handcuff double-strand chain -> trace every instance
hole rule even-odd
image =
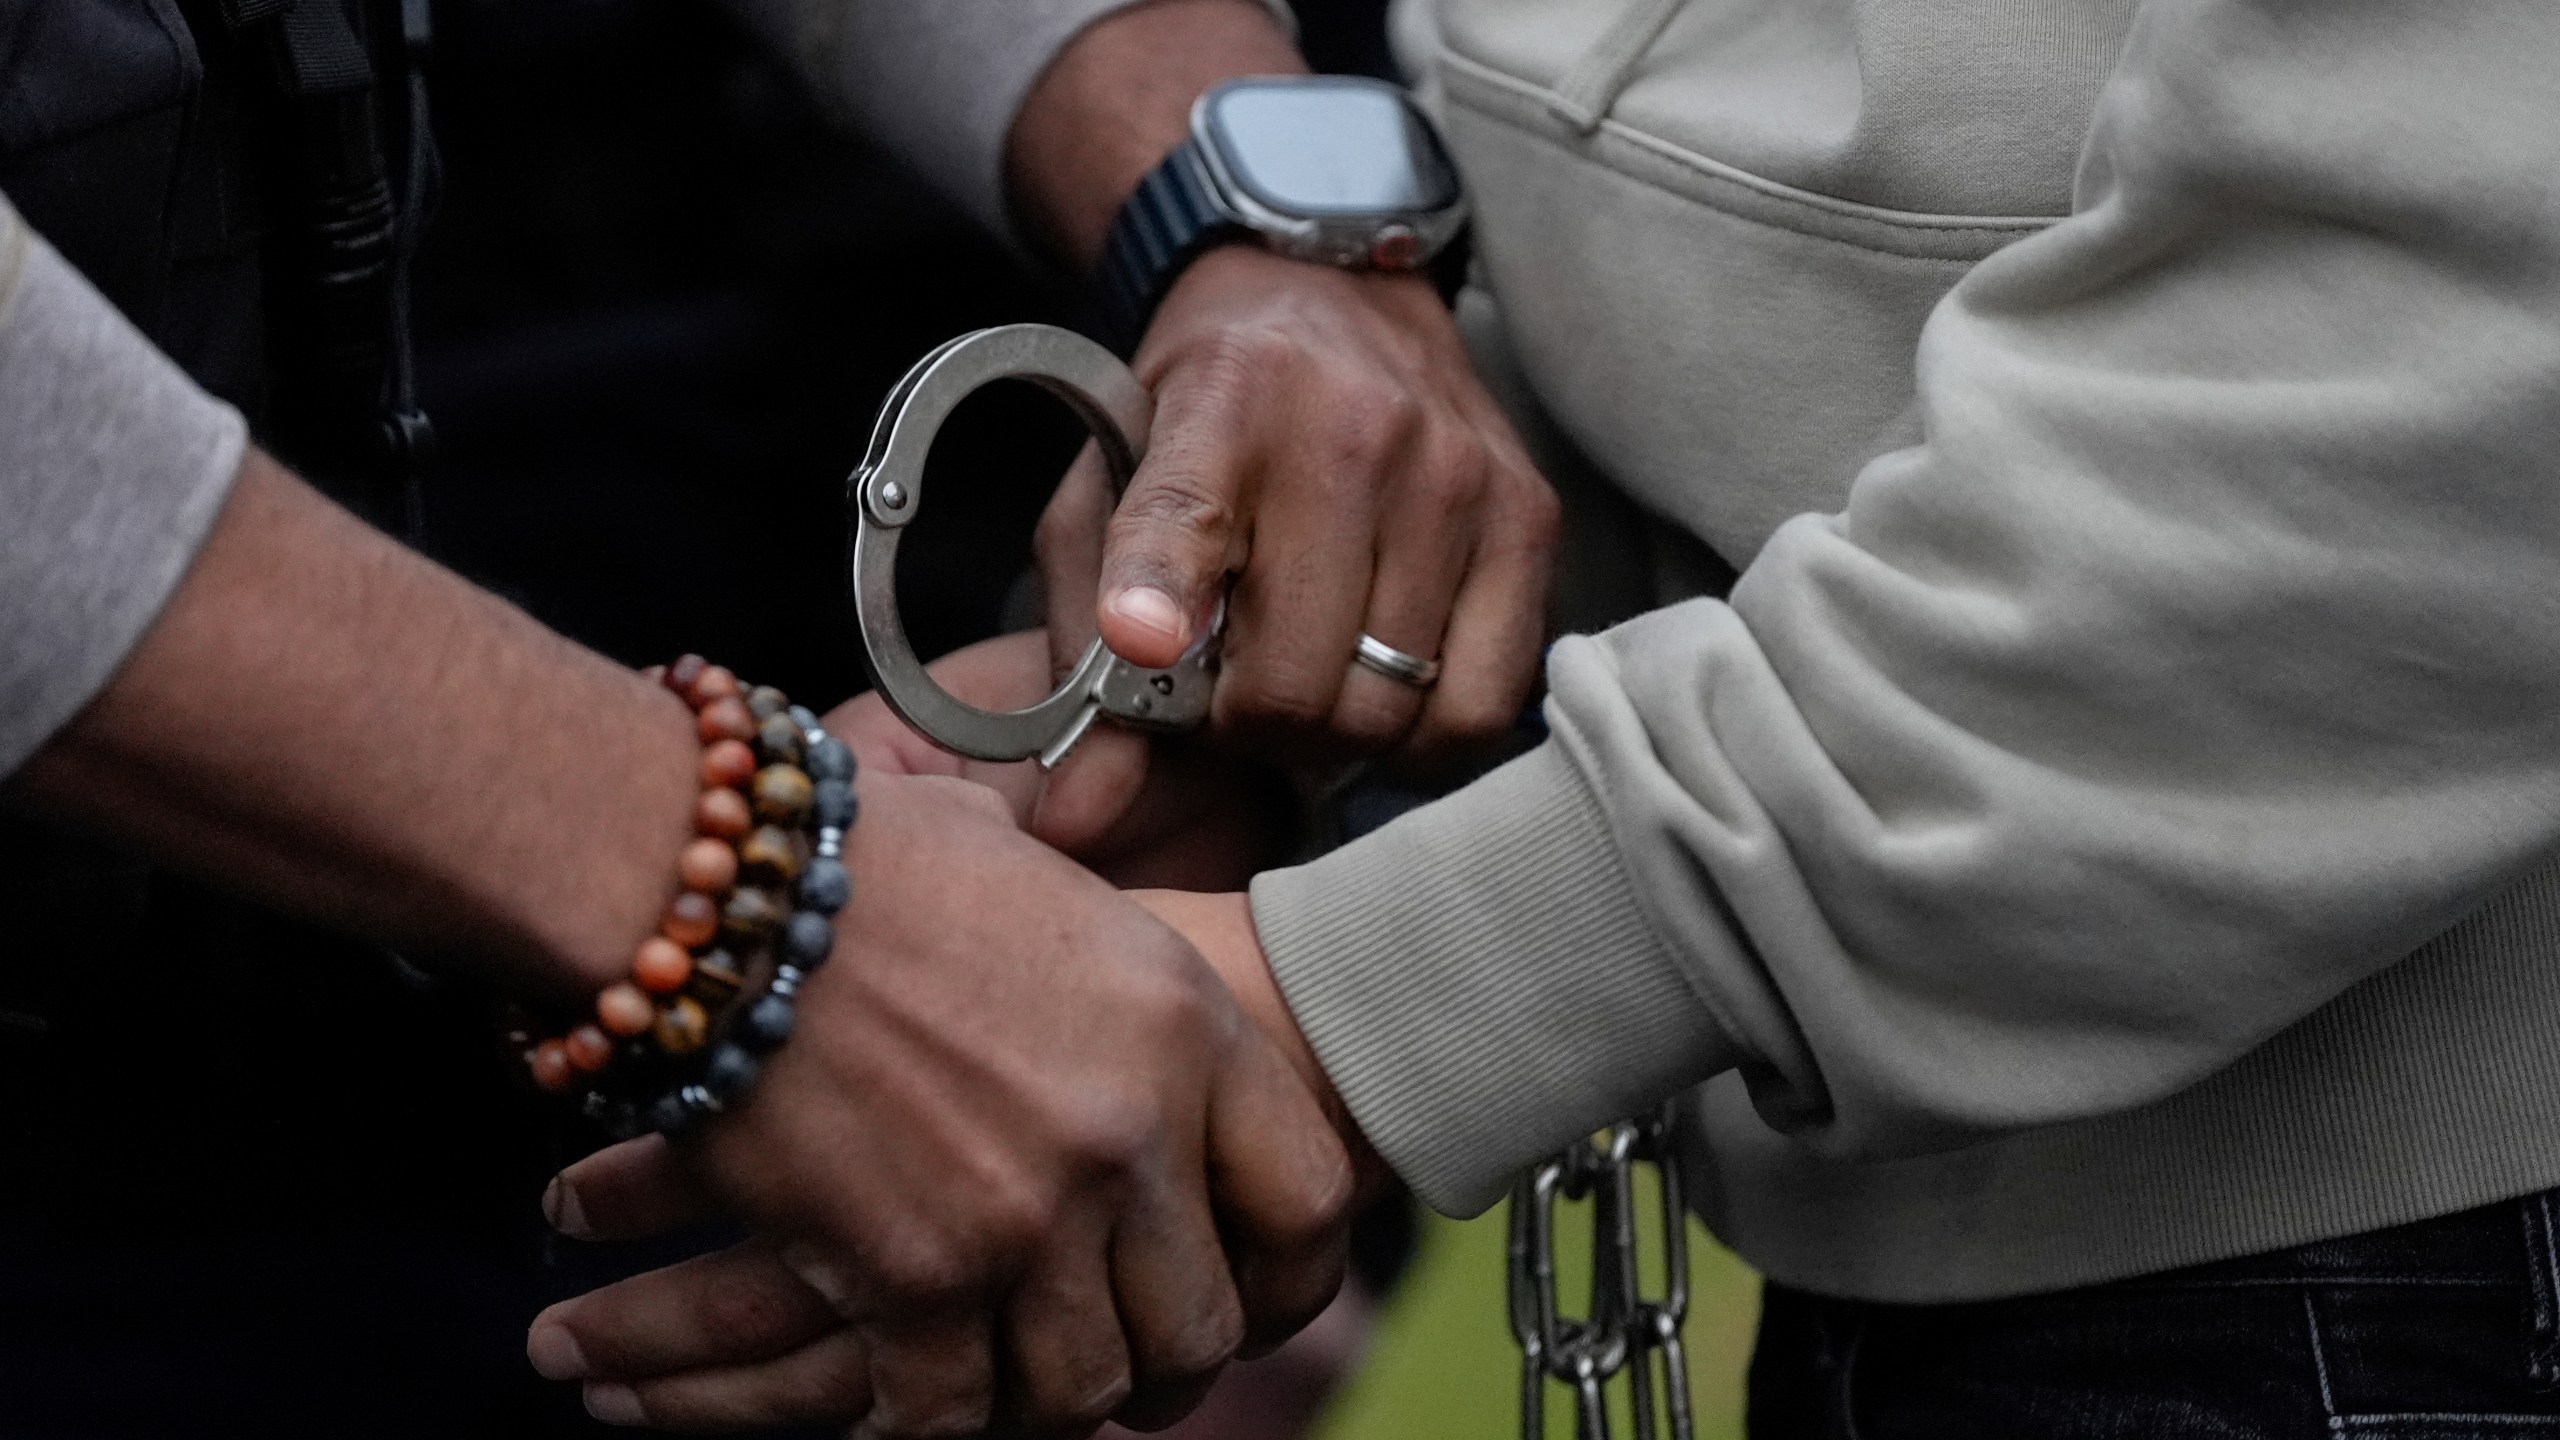
[[[1636,1438],[1690,1440],[1694,1424],[1682,1336],[1690,1296],[1686,1220],[1673,1109],[1668,1105],[1648,1118],[1623,1121],[1532,1166],[1517,1181],[1510,1199],[1507,1302],[1511,1330],[1522,1351],[1521,1420],[1523,1440],[1544,1440],[1549,1386],[1562,1385],[1572,1396],[1576,1440],[1609,1440],[1613,1433],[1609,1396],[1613,1383],[1623,1380]],[[1560,1211],[1566,1202],[1589,1202],[1592,1229],[1589,1304],[1581,1315],[1568,1315],[1560,1303],[1556,1239]],[[1661,1290],[1647,1294],[1640,1170],[1655,1171],[1654,1204]]]
[[[926,454],[942,424],[969,393],[998,379],[1028,380],[1062,399],[1091,430],[1115,489],[1125,484],[1144,454],[1152,407],[1144,388],[1118,359],[1088,339],[1046,326],[1016,325],[964,335],[924,357],[892,391],[846,494],[854,531],[849,570],[866,667],[885,702],[919,734],[954,752],[996,762],[1036,757],[1054,767],[1100,717],[1147,730],[1183,730],[1205,720],[1216,661],[1215,630],[1173,667],[1159,671],[1131,666],[1094,641],[1054,694],[1026,710],[990,713],[944,692],[913,652],[898,611],[893,574],[899,539],[920,510]],[[1692,1414],[1681,1334],[1689,1297],[1685,1223],[1671,1109],[1619,1124],[1534,1166],[1520,1180],[1512,1197],[1508,1295],[1510,1326],[1523,1351],[1522,1422],[1524,1440],[1543,1440],[1548,1386],[1561,1383],[1573,1396],[1577,1440],[1611,1440],[1610,1388],[1623,1379],[1639,1440],[1691,1440]],[[1593,1225],[1591,1298],[1585,1313],[1569,1316],[1559,1307],[1556,1232],[1561,1206],[1588,1201]],[[1644,1294],[1638,1173],[1654,1169],[1663,1293]]]

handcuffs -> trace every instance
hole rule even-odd
[[[1007,762],[1036,757],[1045,770],[1059,764],[1100,716],[1149,732],[1196,728],[1207,716],[1215,675],[1219,626],[1214,622],[1173,667],[1152,670],[1129,664],[1096,638],[1053,694],[1025,710],[996,712],[973,706],[945,692],[916,656],[901,619],[895,591],[895,562],[901,534],[919,513],[924,466],[935,436],[960,402],[979,388],[1001,379],[1028,380],[1065,402],[1095,439],[1115,494],[1124,489],[1144,455],[1152,417],[1152,398],[1128,367],[1102,346],[1073,332],[1045,325],[1016,324],[973,332],[945,343],[916,363],[885,400],[863,461],[848,480],[847,501],[851,514],[850,589],[866,667],[887,706],[918,733],[947,750],[984,761]]]

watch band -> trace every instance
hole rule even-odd
[[[1141,181],[1106,235],[1101,268],[1102,304],[1113,341],[1124,352],[1134,347],[1172,281],[1204,250],[1245,230],[1220,206],[1196,142],[1187,139]]]

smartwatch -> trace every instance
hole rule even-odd
[[[1454,291],[1467,210],[1457,173],[1432,123],[1402,88],[1382,81],[1348,76],[1277,76],[1236,79],[1209,89],[1192,107],[1189,137],[1143,180],[1119,213],[1105,243],[1101,267],[1105,314],[1123,345],[1133,345],[1180,271],[1210,246],[1234,242],[1253,243],[1290,258],[1345,268],[1387,271],[1437,271],[1445,295]]]

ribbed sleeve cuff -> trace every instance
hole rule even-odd
[[[1643,916],[1595,795],[1560,748],[1552,743],[1314,863],[1257,877],[1251,892],[1255,921],[1278,983],[1315,1052],[1372,1145],[1431,1206],[1450,1215],[1474,1215],[1499,1198],[1517,1169],[1595,1127],[1652,1106],[1734,1060],[1732,1044]]]
[[[0,614],[9,620],[0,648],[0,776],[13,771],[102,688],[166,603],[217,516],[245,451],[245,426],[237,412],[206,395],[51,249],[0,203],[0,518]]]

